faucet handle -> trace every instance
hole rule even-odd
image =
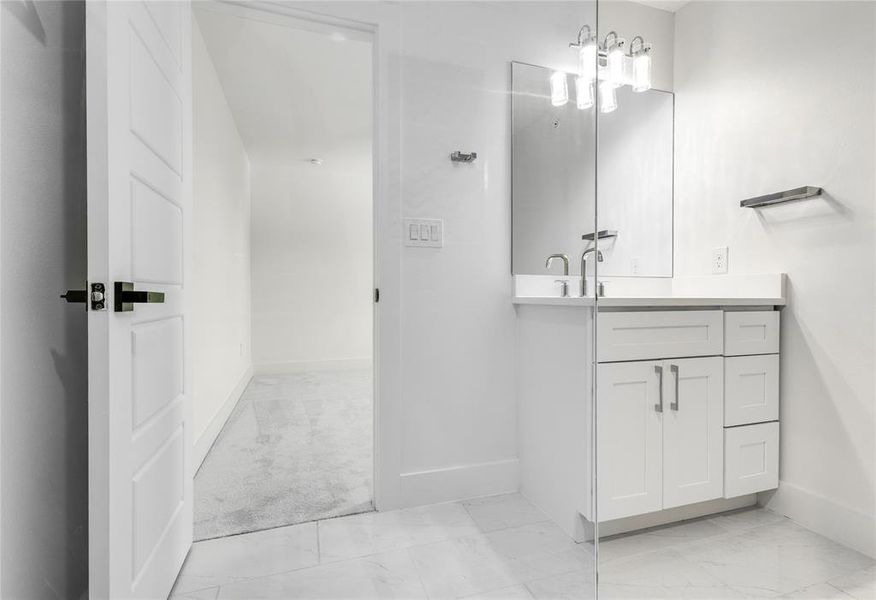
[[[562,294],[561,297],[568,297],[568,280],[562,279],[560,280],[556,280],[555,279],[554,284],[561,284],[561,290]]]

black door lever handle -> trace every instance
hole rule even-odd
[[[144,291],[134,290],[134,284],[131,282],[115,282],[114,287],[114,308],[115,312],[129,312],[134,310],[134,303],[164,303],[166,295],[162,292]]]

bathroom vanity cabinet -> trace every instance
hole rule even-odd
[[[602,536],[755,504],[757,493],[778,487],[779,445],[779,365],[780,309],[784,304],[784,276],[777,275],[773,284],[749,288],[745,297],[721,292],[601,298],[597,311],[592,298],[562,299],[515,295],[517,315],[517,380],[522,492],[578,540],[587,539],[596,513]],[[597,507],[592,506],[593,469],[598,471]],[[525,281],[516,290],[540,288]],[[592,427],[594,412],[598,429]]]
[[[598,512],[601,522],[723,498],[729,498],[775,488],[778,483],[778,311],[692,310],[688,311],[600,313],[597,318],[597,416]]]

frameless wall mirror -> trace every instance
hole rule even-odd
[[[517,274],[546,275],[545,259],[552,254],[567,254],[570,258],[570,274],[578,274],[576,257],[593,242],[581,238],[593,232],[593,189],[597,188],[599,229],[616,233],[598,241],[606,261],[599,266],[600,276],[672,277],[673,239],[673,127],[674,101],[672,93],[656,90],[634,92],[627,86],[617,89],[617,109],[599,114],[598,129],[594,148],[595,108],[580,109],[574,98],[559,106],[552,104],[550,79],[556,73],[548,68],[512,62],[512,273]],[[594,163],[598,177],[594,186]],[[570,88],[574,77],[568,75]]]

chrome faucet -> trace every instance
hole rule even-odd
[[[546,258],[545,268],[549,269],[554,259],[559,259],[563,261],[563,275],[568,277],[569,273],[569,259],[567,255],[563,254],[553,254]]]
[[[587,281],[586,274],[587,258],[588,254],[595,252],[597,262],[605,262],[601,251],[595,248],[589,248],[583,252],[581,256],[581,297],[587,297]]]

